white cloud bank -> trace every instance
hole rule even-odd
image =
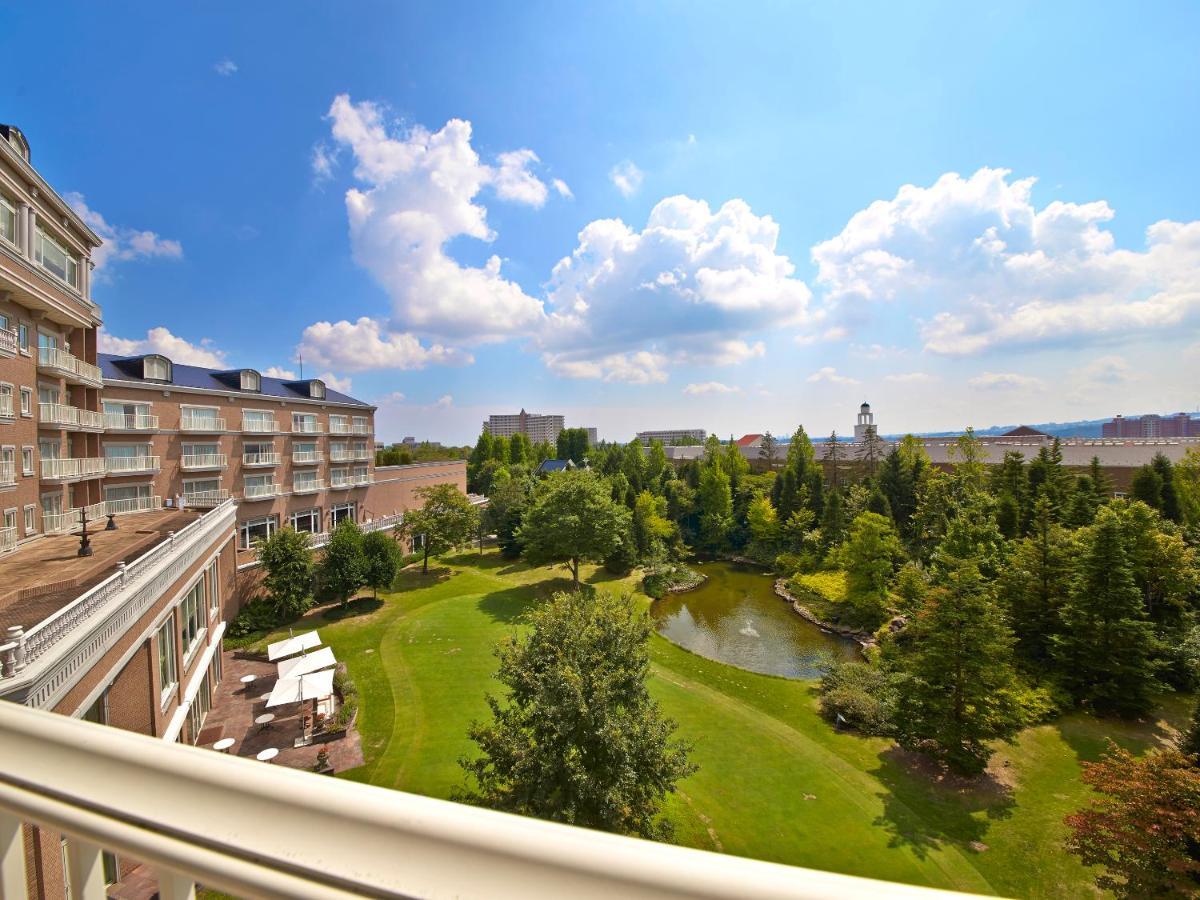
[[[624,160],[610,170],[609,178],[612,183],[624,197],[630,198],[640,190],[644,179],[644,173],[636,164],[629,160]]]
[[[407,333],[385,333],[377,322],[367,317],[361,317],[354,323],[344,320],[333,323],[321,321],[307,327],[303,333],[299,349],[302,354],[317,365],[352,372],[380,369],[416,370],[431,365],[464,365],[474,361],[469,353],[439,344],[423,345],[414,335]]]
[[[126,356],[134,356],[155,353],[160,354],[177,363],[212,368],[227,368],[227,354],[216,348],[209,339],[204,338],[195,344],[171,333],[167,328],[160,326],[149,329],[144,339],[128,339],[115,336],[103,329],[98,332],[98,348],[100,352]]]
[[[1051,343],[1080,345],[1177,328],[1200,317],[1200,222],[1159,221],[1147,228],[1145,251],[1121,250],[1104,226],[1115,214],[1105,201],[1078,204],[1055,200],[1039,210],[1031,200],[1034,178],[1010,179],[1008,170],[983,168],[968,178],[949,172],[928,188],[905,184],[892,200],[879,200],[853,216],[839,235],[812,248],[827,301],[848,310],[869,302],[896,301],[922,320],[921,335],[925,349],[938,354],[965,355],[999,347]]]
[[[115,262],[146,258],[182,259],[183,254],[182,245],[177,240],[165,239],[152,231],[112,225],[98,212],[87,205],[84,195],[77,192],[69,192],[63,196],[80,218],[105,242],[91,254],[97,275],[102,277],[103,271]]]
[[[806,381],[810,383],[823,383],[841,385],[855,385],[860,383],[857,379],[839,374],[834,367],[827,366],[821,368],[809,376]]]
[[[727,385],[721,382],[713,381],[698,383],[690,383],[681,391],[686,395],[727,394],[741,392],[741,388],[736,386]]]

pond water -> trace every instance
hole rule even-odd
[[[685,593],[668,595],[654,603],[651,611],[658,632],[671,641],[702,656],[751,671],[797,679],[818,678],[817,664],[822,654],[831,654],[837,660],[862,660],[857,642],[822,630],[798,616],[787,603],[773,592],[775,576],[754,567],[718,562],[691,565],[709,578],[702,587]]]

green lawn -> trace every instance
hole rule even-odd
[[[1015,746],[1001,746],[989,777],[982,784],[937,783],[919,761],[885,741],[837,733],[817,717],[813,684],[753,674],[695,656],[654,635],[652,693],[692,742],[699,771],[682,783],[666,807],[680,843],[778,862],[962,890],[1028,897],[1092,897],[1088,873],[1061,849],[1064,814],[1080,806],[1087,789],[1078,781],[1079,760],[1097,758],[1107,735],[1134,749],[1164,740],[1189,712],[1186,701],[1172,697],[1162,710],[1162,721],[1132,725],[1077,716],[1026,731]],[[493,645],[516,627],[524,610],[551,591],[568,585],[560,569],[533,569],[489,555],[460,555],[429,577],[408,569],[380,604],[358,600],[356,613],[331,624],[318,612],[310,616],[359,685],[362,704],[359,721],[367,764],[343,777],[440,798],[463,783],[457,759],[474,748],[465,736],[468,721],[487,715],[484,692],[495,691]],[[603,590],[631,590],[635,582],[588,569],[588,580]]]

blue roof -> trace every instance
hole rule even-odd
[[[561,471],[569,469],[573,469],[576,467],[573,461],[569,460],[548,459],[541,462],[537,469],[535,470],[535,474],[540,474]]]
[[[172,363],[172,379],[170,384],[180,387],[291,399],[316,400],[308,394],[308,383],[315,379],[291,381],[260,375],[261,391],[240,391],[238,381],[232,379],[244,369],[222,370]],[[142,361],[149,355],[128,356],[100,353],[97,357],[97,364],[101,368],[104,379],[143,383],[149,386],[159,386],[167,383],[142,377]],[[369,404],[334,390],[326,387],[324,402],[359,406],[368,409],[373,407]]]

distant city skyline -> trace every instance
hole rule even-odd
[[[444,442],[467,443],[490,412],[519,403],[593,425],[610,440],[681,421],[716,432],[850,429],[844,412],[867,398],[893,428],[920,431],[1194,409],[1200,397],[1200,201],[1193,160],[1200,120],[1179,112],[1200,106],[1192,42],[1200,7],[1167,2],[1149,16],[1134,7],[1019,3],[995,10],[927,4],[875,7],[867,30],[860,11],[803,6],[728,7],[630,6],[617,13],[537,4],[463,11],[419,4],[376,8],[369,28],[334,7],[283,17],[270,8],[215,1],[201,10],[140,11],[83,4],[69,14],[28,3],[4,11],[11,88],[0,119],[25,131],[37,166],[106,243],[96,255],[95,297],[105,311],[103,352],[161,352],[182,364],[253,368],[284,379],[303,372],[379,406],[379,433],[389,441],[417,431]],[[60,52],[42,52],[47,33]]]

